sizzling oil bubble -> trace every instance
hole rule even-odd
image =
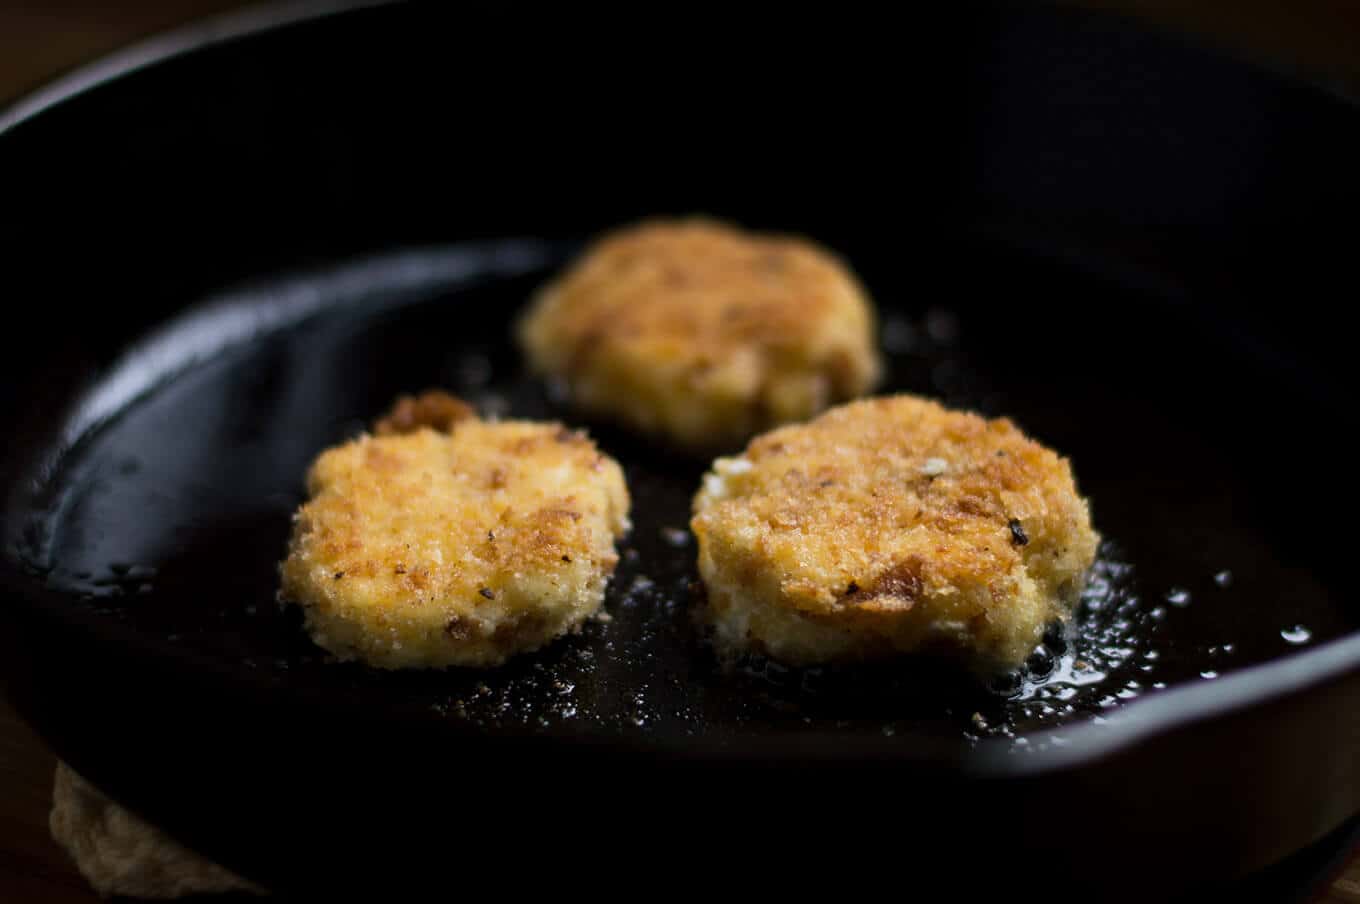
[[[1296,625],[1290,628],[1282,629],[1280,633],[1282,638],[1287,642],[1294,645],[1302,645],[1308,643],[1312,637],[1311,631],[1306,627],[1302,625]]]
[[[1174,606],[1183,608],[1189,605],[1191,601],[1191,593],[1183,588],[1173,588],[1166,593],[1166,601]]]
[[[1030,675],[1037,679],[1041,680],[1050,676],[1055,668],[1055,658],[1044,645],[1040,645],[1031,655],[1026,662],[1026,669]]]
[[[1231,586],[1233,579],[1232,571],[1226,569],[1216,573],[1213,578],[1215,584],[1220,588],[1227,588]]]
[[[687,546],[690,541],[690,535],[688,531],[680,528],[666,526],[661,529],[661,535],[664,542],[668,545],[674,548],[682,548]]]
[[[1092,604],[1064,631],[1055,623],[1025,669],[1000,675],[969,693],[967,676],[943,662],[918,660],[896,662],[879,666],[832,666],[793,669],[770,662],[766,657],[748,653],[726,675],[743,679],[757,708],[784,714],[793,713],[808,724],[821,724],[850,712],[858,719],[879,717],[878,728],[889,725],[897,736],[911,733],[913,722],[925,708],[944,713],[965,737],[977,742],[988,737],[1013,738],[1019,733],[1062,724],[1082,715],[1093,715],[1121,706],[1146,692],[1153,663],[1141,658],[1146,645],[1144,613],[1123,606],[1132,595],[1128,569],[1107,557],[1100,567],[1103,577],[1101,598],[1087,600]]]
[[[890,314],[883,321],[881,331],[884,348],[891,354],[905,354],[911,352],[916,344],[916,330],[907,318],[899,314]]]
[[[958,341],[960,332],[959,319],[953,312],[941,309],[932,309],[926,313],[925,323],[926,331],[932,341],[941,346],[949,346]]]
[[[493,375],[492,363],[486,355],[477,353],[461,354],[456,365],[456,379],[460,388],[467,389],[480,388],[491,382]]]
[[[1111,694],[1101,694],[1095,699],[1098,689],[1116,676],[1129,673],[1129,661],[1138,650],[1139,626],[1151,622],[1151,617],[1133,588],[1132,571],[1128,564],[1118,559],[1107,543],[1094,565],[1075,617],[1069,627],[1051,626],[1041,645],[1027,663],[1015,700],[1057,700],[1069,707],[1079,699],[1092,699],[1094,708],[1106,708],[1121,699]],[[1059,721],[1069,710],[1044,705],[1022,720],[1036,727]],[[1124,700],[1137,696],[1126,687]]]
[[[483,417],[489,420],[498,420],[509,416],[512,407],[509,399],[497,392],[485,392],[475,397],[475,405]]]
[[[569,402],[571,397],[570,384],[563,378],[553,377],[546,380],[544,384],[544,389],[547,397],[552,403],[561,405]]]

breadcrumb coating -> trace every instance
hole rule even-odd
[[[1100,541],[1066,460],[1025,436],[1009,421],[949,410],[932,401],[903,395],[855,402],[831,410],[806,424],[781,428],[754,439],[741,457],[717,459],[695,498],[692,525],[699,546],[699,567],[708,595],[702,615],[714,628],[716,646],[727,655],[752,649],[793,665],[877,659],[921,651],[956,656],[982,673],[1018,667],[1036,646],[1049,622],[1068,618]]]
[[[708,219],[645,222],[604,237],[555,282],[543,288],[520,325],[519,337],[536,372],[565,382],[572,401],[586,411],[618,420],[645,433],[661,434],[691,449],[732,448],[760,430],[809,417],[835,402],[853,398],[873,388],[881,369],[873,307],[850,271],[829,252],[802,238],[751,233]]]
[[[281,567],[283,599],[303,607],[307,627],[316,643],[342,659],[357,659],[384,668],[498,665],[516,653],[533,650],[580,626],[602,603],[605,586],[618,560],[613,543],[628,530],[629,500],[621,469],[584,434],[555,423],[482,421],[453,397],[426,394],[419,399],[403,399],[378,425],[381,436],[366,435],[320,454],[307,475],[310,498],[296,514],[289,554]],[[447,433],[431,428],[428,423],[446,425]]]

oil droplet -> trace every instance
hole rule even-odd
[[[478,354],[469,354],[462,358],[457,367],[458,382],[467,387],[481,387],[490,382],[492,375],[492,368],[490,360],[484,355]]]
[[[1206,679],[1214,679],[1218,677],[1218,672],[1213,670],[1205,670],[1200,673],[1201,678]]]
[[[951,312],[938,309],[933,309],[927,312],[925,320],[926,330],[932,341],[943,346],[952,345],[959,337],[959,325],[958,318]]]
[[[566,380],[555,377],[548,379],[545,383],[545,390],[549,400],[554,403],[561,404],[569,401],[571,394],[570,385]]]
[[[891,315],[883,321],[881,333],[884,346],[889,353],[896,354],[902,354],[912,351],[916,341],[916,332],[909,321],[899,315]]]
[[[661,532],[663,540],[670,546],[677,548],[682,548],[688,545],[690,540],[690,536],[689,532],[683,529],[672,527],[662,527]]]
[[[1311,631],[1303,625],[1296,625],[1291,628],[1282,629],[1280,633],[1282,638],[1288,643],[1296,645],[1300,645],[1308,643],[1311,639]]]
[[[1183,608],[1189,605],[1191,601],[1191,597],[1190,592],[1182,588],[1173,588],[1166,593],[1166,601],[1172,605]]]
[[[931,372],[931,382],[936,389],[942,392],[948,392],[957,387],[960,374],[959,366],[951,360],[945,360],[935,365]]]
[[[509,414],[511,410],[511,403],[506,397],[494,392],[485,392],[476,399],[476,406],[487,420],[497,420]]]
[[[1226,569],[1216,573],[1213,578],[1215,584],[1221,588],[1226,588],[1230,587],[1233,581],[1233,576],[1231,571]]]

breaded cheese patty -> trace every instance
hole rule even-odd
[[[730,447],[771,426],[809,417],[833,403],[858,396],[873,387],[880,370],[873,309],[851,272],[828,252],[799,238],[753,234],[711,220],[651,221],[604,237],[559,279],[540,292],[520,326],[520,339],[536,372],[565,381],[572,401],[583,409],[703,450]]]
[[[466,406],[439,392],[404,400],[376,426],[381,435],[365,436],[322,453],[308,472],[309,501],[297,512],[288,556],[281,566],[283,600],[303,606],[306,625],[316,643],[342,659],[358,659],[383,668],[497,665],[516,653],[533,650],[578,627],[601,606],[606,583],[618,561],[613,542],[628,529],[629,500],[621,469],[583,434],[554,423],[481,421]]]
[[[713,625],[716,648],[727,656],[752,649],[793,665],[877,659],[921,651],[954,655],[983,673],[1018,666],[1037,645],[1048,622],[1069,617],[1099,544],[1067,460],[1027,438],[1008,419],[988,420],[907,395],[861,401],[835,408],[806,424],[781,428],[754,439],[741,457],[717,459],[694,500],[692,527],[698,542],[700,572],[708,595],[701,617]]]

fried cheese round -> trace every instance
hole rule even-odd
[[[856,397],[873,388],[881,369],[872,304],[850,271],[827,251],[801,238],[755,234],[706,219],[648,222],[613,233],[597,243],[560,278],[540,291],[520,325],[519,337],[535,372],[563,382],[573,403],[589,413],[610,418],[644,432],[664,436],[692,449],[732,449],[760,430],[809,417],[833,403]]]
[[[308,500],[296,514],[289,553],[281,568],[281,599],[302,606],[308,631],[317,644],[337,656],[388,669],[498,665],[516,653],[534,650],[578,627],[598,610],[618,558],[613,543],[628,530],[629,499],[621,469],[584,435],[555,423],[481,421],[466,406],[439,392],[404,400],[376,426],[379,431],[323,452],[309,469]]]
[[[793,665],[873,660],[920,652],[954,656],[982,674],[1018,667],[1035,648],[1049,622],[1068,619],[1100,542],[1066,459],[1026,437],[1009,421],[949,410],[932,401],[903,395],[860,401],[835,408],[808,423],[776,429],[753,440],[740,457],[717,459],[695,498],[692,523],[707,600],[700,614],[713,628],[715,646],[726,657],[754,651]]]

